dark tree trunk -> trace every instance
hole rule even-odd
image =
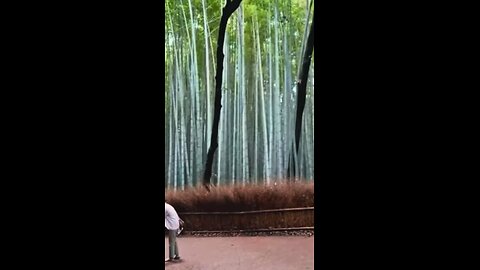
[[[218,129],[220,118],[221,102],[222,92],[221,94],[223,71],[223,59],[224,61],[223,47],[228,19],[239,6],[242,0],[228,0],[223,10],[219,28],[217,51],[217,67],[215,81],[215,92],[214,115],[212,129],[210,146],[207,153],[207,157],[203,179],[203,185],[208,189],[209,189],[212,172],[214,154],[218,146]]]
[[[305,105],[306,99],[306,90],[308,77],[314,45],[314,24],[315,20],[314,18],[315,14],[314,12],[308,38],[304,55],[298,81],[297,82],[297,105],[295,127],[295,138],[296,148],[295,150],[298,156],[300,141],[302,123],[303,113]],[[288,176],[294,176],[296,168],[292,160],[289,165],[288,172]]]

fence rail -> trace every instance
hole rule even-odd
[[[290,208],[280,209],[260,210],[245,211],[235,212],[187,212],[179,213],[179,215],[210,215],[214,214],[219,215],[232,215],[260,213],[284,212],[294,211],[313,210],[314,210],[314,207],[304,207],[302,208]]]

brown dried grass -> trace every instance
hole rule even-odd
[[[181,191],[166,191],[166,201],[176,208],[177,212],[231,212],[290,208],[307,207],[314,207],[314,186],[313,182],[297,181],[293,182],[277,181],[276,184],[267,185],[255,185],[249,184],[245,185],[225,186],[212,186],[209,193],[204,187],[192,188]]]

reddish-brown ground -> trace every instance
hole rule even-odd
[[[165,262],[165,269],[170,270],[238,270],[300,270],[313,269],[314,265],[314,236],[309,237],[303,236],[265,236],[249,237],[245,236],[233,237],[192,237],[182,236],[177,239],[181,260],[177,262]],[[168,238],[165,238],[165,258],[168,258]]]

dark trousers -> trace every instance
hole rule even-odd
[[[176,243],[177,230],[168,230],[169,242],[169,258],[172,259],[176,257],[179,257],[179,252],[177,242]]]

